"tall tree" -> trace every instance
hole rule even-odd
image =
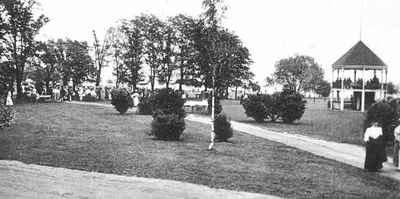
[[[67,66],[69,69],[70,73],[73,84],[73,90],[75,90],[76,85],[78,85],[85,81],[92,81],[96,73],[93,62],[89,53],[89,47],[87,42],[82,42],[74,40],[75,41],[68,40],[67,43],[66,58],[67,62]]]
[[[141,29],[143,32],[144,37],[145,59],[146,64],[150,67],[149,79],[151,86],[151,90],[154,91],[156,78],[159,72],[160,66],[164,62],[162,54],[161,54],[164,42],[163,27],[163,23],[160,19],[153,15],[141,15],[138,19],[141,23]]]
[[[178,53],[174,56],[176,56],[176,63],[179,70],[179,79],[175,82],[179,84],[179,90],[182,91],[182,86],[185,85],[196,86],[200,86],[196,80],[195,75],[195,71],[198,69],[195,60],[195,55],[196,51],[194,47],[194,37],[196,33],[196,29],[199,22],[195,19],[185,15],[177,15],[177,16],[170,18],[169,21],[174,29],[176,30],[177,37],[176,44],[178,48]]]
[[[120,30],[123,35],[123,39],[121,42],[121,46],[122,50],[121,52],[122,64],[117,67],[117,74],[121,83],[127,83],[135,90],[139,82],[144,80],[144,75],[142,71],[141,71],[143,63],[144,49],[144,41],[143,36],[142,23],[139,17],[134,18],[136,19],[131,20],[127,20],[122,23]]]
[[[261,88],[259,84],[257,83],[259,82],[249,81],[249,88],[254,92],[258,92],[256,93],[260,92]]]
[[[201,51],[203,60],[201,60],[202,62],[203,71],[211,71],[211,79],[213,91],[212,92],[212,99],[211,117],[213,121],[215,120],[215,108],[216,86],[215,84],[216,68],[219,60],[217,59],[219,54],[221,54],[221,46],[219,46],[219,35],[218,33],[219,25],[222,14],[218,8],[222,5],[222,0],[203,0],[203,6],[205,10],[204,15],[205,27],[206,27],[204,31],[206,36],[205,40],[210,42],[208,46],[211,47],[206,51]],[[211,138],[211,142],[208,148],[209,150],[213,149],[215,139],[215,135],[214,128],[215,123],[213,122],[212,127]],[[207,84],[205,87],[207,88]],[[224,11],[224,9],[221,10]]]
[[[283,85],[287,88],[299,92],[304,91],[311,87],[310,85],[315,88],[315,85],[318,85],[318,83],[323,77],[323,73],[321,68],[315,61],[312,57],[303,55],[298,55],[280,60],[275,64],[275,71],[273,75],[274,80],[278,83]]]
[[[160,53],[162,58],[160,67],[158,71],[158,79],[159,83],[164,84],[165,84],[167,89],[169,86],[173,72],[177,69],[177,65],[178,61],[177,59],[179,47],[178,46],[178,33],[176,29],[172,26],[171,20],[167,20],[169,21],[166,23],[162,23],[162,27],[163,41],[161,45]]]
[[[5,31],[3,30],[4,35],[1,39],[5,47],[6,57],[12,68],[17,86],[17,98],[22,97],[22,86],[21,84],[23,80],[25,70],[25,66],[29,63],[29,59],[34,56],[35,50],[35,37],[43,25],[48,22],[48,18],[43,15],[39,15],[36,19],[33,10],[37,3],[33,0],[4,0],[0,2],[0,12],[1,18]]]
[[[392,83],[394,82],[388,82],[386,87],[388,95],[389,94],[394,94],[398,93],[398,88],[397,86]]]
[[[328,97],[331,91],[331,86],[329,82],[325,80],[321,81],[320,81],[317,86],[315,92],[319,95],[324,97]]]
[[[102,43],[99,40],[95,31],[94,29],[93,31],[94,45],[93,43],[94,49],[95,59],[94,61],[97,68],[96,75],[96,86],[99,86],[101,81],[101,76],[103,66],[104,67],[106,60],[106,58],[109,54],[109,50],[111,46],[110,40],[109,31],[107,31]]]
[[[121,30],[122,25],[123,21],[120,22],[122,23],[117,25],[119,26],[109,28],[108,32],[109,32],[110,49],[110,53],[112,56],[113,61],[115,66],[114,69],[113,75],[117,76],[116,77],[116,82],[115,82],[117,87],[122,83],[126,75],[126,69],[127,68],[123,67],[122,60],[122,55],[123,41],[124,35]]]
[[[311,91],[316,92],[322,81],[323,83],[324,79],[324,72],[322,68],[317,64],[313,64],[309,67],[308,72],[308,74],[304,84],[304,91]]]
[[[58,40],[54,42],[54,51],[56,60],[59,70],[59,72],[61,76],[61,80],[63,84],[64,85],[68,84],[69,80],[70,82],[71,74],[72,72],[71,67],[68,63],[67,58],[67,52],[69,47],[69,43],[71,43],[71,40],[67,40],[59,39]]]
[[[59,72],[60,66],[58,62],[56,50],[56,42],[52,40],[50,40],[46,42],[40,42],[39,46],[38,47],[37,55],[40,61],[38,65],[34,74],[35,74],[33,79],[37,82],[41,82],[43,81],[48,92],[49,90],[50,92],[50,84],[54,85],[56,81],[60,79],[61,77]]]
[[[250,54],[248,50],[242,43],[238,36],[226,29],[220,26],[220,22],[227,7],[224,5],[222,0],[206,0],[202,2],[205,9],[202,21],[198,24],[199,28],[194,38],[196,48],[198,52],[197,61],[200,67],[199,71],[201,75],[203,83],[206,88],[214,87],[218,95],[222,96],[229,87],[241,84],[241,81],[248,79],[252,76],[248,66],[252,63],[250,58]],[[212,81],[214,77],[216,81]]]

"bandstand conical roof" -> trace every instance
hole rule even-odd
[[[331,66],[335,69],[339,68],[350,69],[359,69],[363,68],[368,69],[386,69],[387,67],[385,63],[369,48],[361,41],[357,43],[341,57]]]

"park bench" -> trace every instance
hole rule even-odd
[[[186,112],[190,112],[195,113],[193,112],[202,113],[206,113],[208,108],[208,104],[207,100],[187,100],[184,105],[184,108]]]

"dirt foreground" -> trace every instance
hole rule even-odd
[[[26,164],[16,161],[12,161],[0,160],[0,198],[38,198],[42,199],[49,198],[55,199],[60,198],[118,198],[165,199],[186,198],[191,199],[198,198],[217,199],[215,198],[244,199],[276,199],[279,197],[242,192],[238,192],[219,189],[214,189],[204,186],[176,181],[134,177],[130,177],[68,169]]]

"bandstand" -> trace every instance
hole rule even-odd
[[[332,65],[332,76],[330,100],[330,108],[339,110],[350,109],[364,112],[371,104],[385,98],[386,93],[387,75],[387,65],[371,50],[361,41],[360,41],[355,45],[341,57]]]

